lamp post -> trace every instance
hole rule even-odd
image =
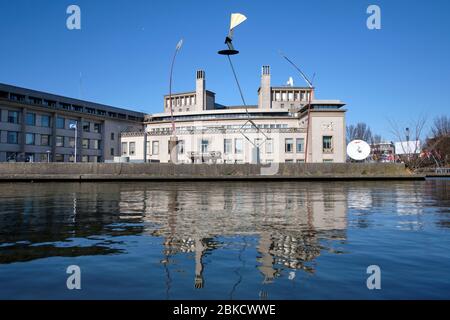
[[[178,157],[177,147],[178,141],[176,134],[175,119],[174,121],[172,102],[172,93],[173,71],[176,58],[178,53],[181,49],[183,44],[183,39],[181,39],[177,44],[175,52],[173,57],[170,71],[169,90],[169,105],[171,116],[172,132],[172,136],[171,136],[169,141],[170,155],[170,162],[173,163],[177,163],[178,161],[177,157]]]
[[[77,163],[77,130],[78,132],[77,126],[77,122],[70,124],[69,127],[70,129],[74,129],[75,133],[75,137],[74,150],[74,163]]]

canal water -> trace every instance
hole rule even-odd
[[[0,184],[0,299],[404,299],[450,299],[450,179],[435,179],[424,181],[337,182],[161,182],[8,184]],[[66,283],[71,274],[66,273],[68,266],[79,266],[81,290],[68,290]],[[379,270],[369,282],[372,286],[379,278],[381,289],[369,290],[367,284],[369,266],[378,266]]]

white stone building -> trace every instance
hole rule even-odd
[[[178,163],[255,163],[259,160],[262,164],[267,163],[314,162],[330,162],[341,163],[346,161],[346,139],[344,103],[338,100],[317,100],[314,95],[314,88],[286,86],[271,87],[270,67],[264,66],[262,70],[261,85],[258,91],[258,106],[225,106],[215,102],[215,93],[205,89],[205,71],[196,71],[196,91],[174,94],[164,97],[164,112],[146,116],[145,121],[145,132],[126,132],[121,135],[121,146],[122,156],[127,157],[134,162],[154,162],[169,163],[170,157],[170,141],[173,136],[172,119],[176,128],[175,134],[177,143],[176,153]],[[173,118],[170,111],[170,97],[172,101]]]

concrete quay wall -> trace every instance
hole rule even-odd
[[[424,179],[425,175],[414,175],[401,164],[356,164],[352,163],[340,164],[325,164],[321,163],[303,164],[279,164],[265,165],[243,164],[222,164],[218,165],[200,164],[183,164],[179,165],[154,163],[148,164],[117,163],[111,164],[96,163],[0,163],[0,182],[17,181],[103,181],[126,180],[273,180],[280,179],[291,180],[348,180],[399,179]]]

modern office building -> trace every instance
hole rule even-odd
[[[346,139],[344,103],[338,100],[318,100],[314,95],[314,87],[271,86],[270,66],[264,66],[262,70],[261,83],[258,93],[258,105],[246,106],[226,106],[216,103],[214,92],[206,90],[205,72],[200,70],[196,74],[196,91],[174,94],[164,97],[164,113],[145,116],[145,133],[141,131],[121,133],[121,154],[133,161],[161,162],[166,163],[170,161],[170,150],[176,149],[178,163],[259,163],[332,162],[346,162]],[[173,137],[172,119],[176,126],[176,141]],[[170,110],[172,104],[173,118]]]
[[[0,84],[0,162],[10,161],[29,162],[74,162],[75,152],[75,142],[77,146],[77,162],[102,162],[108,160],[113,160],[115,156],[120,156],[120,134],[125,131],[137,132],[143,129],[144,113],[89,102],[3,84]],[[77,131],[77,143],[75,140],[75,126]]]

